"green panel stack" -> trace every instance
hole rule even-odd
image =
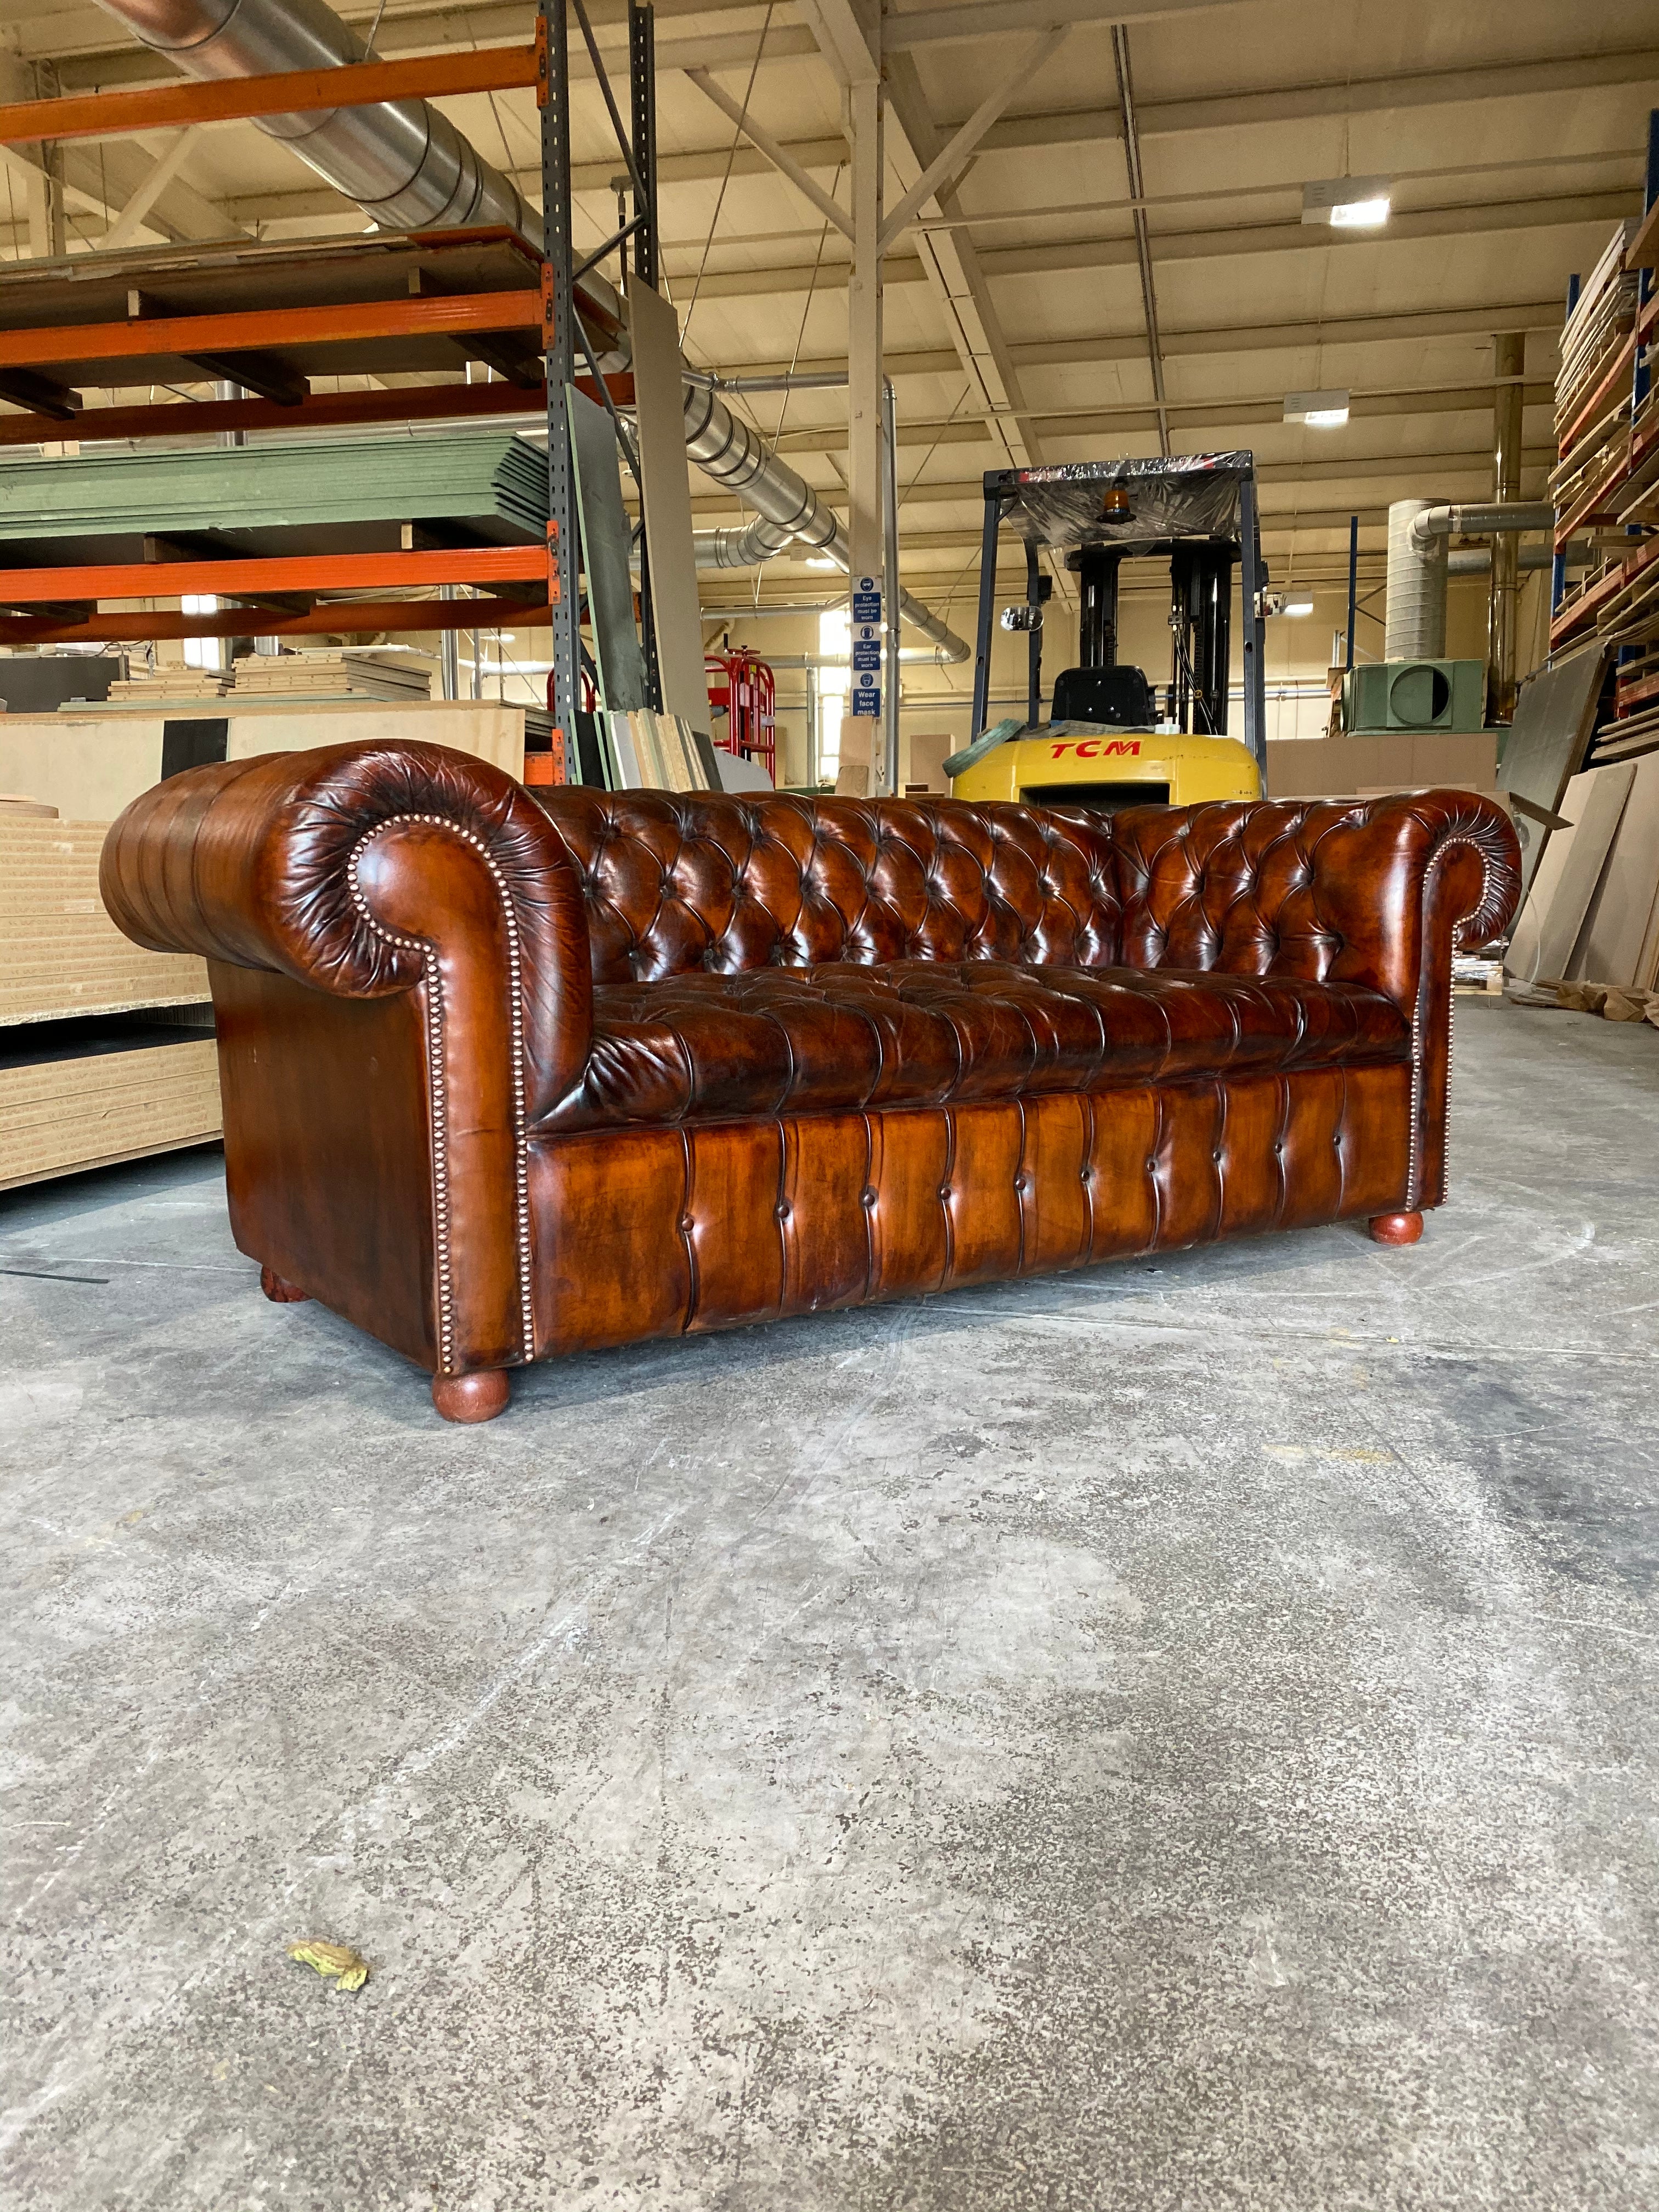
[[[548,513],[548,465],[544,448],[498,428],[451,429],[441,434],[352,435],[349,438],[276,440],[246,447],[94,453],[64,458],[0,461],[0,540],[159,534],[433,519],[490,520],[536,543],[544,540]]]

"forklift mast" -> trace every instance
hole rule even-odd
[[[1041,721],[1042,609],[1052,581],[1042,568],[1042,552],[1060,552],[1079,581],[1079,665],[1056,677],[1053,717],[1141,728],[1156,720],[1154,696],[1142,672],[1118,662],[1118,592],[1123,559],[1165,556],[1170,570],[1171,671],[1168,717],[1180,731],[1218,737],[1228,732],[1233,571],[1239,570],[1243,670],[1243,737],[1266,788],[1264,629],[1260,601],[1267,580],[1261,557],[1253,455],[1242,452],[987,472],[972,726],[975,738],[987,728],[997,555],[1000,525],[1011,521],[1024,542],[1028,604],[1009,614],[1028,638],[1028,722]]]

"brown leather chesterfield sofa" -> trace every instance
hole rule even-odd
[[[1231,1237],[1360,1217],[1379,1237],[1409,1243],[1444,1191],[1453,946],[1499,933],[1517,896],[1516,843],[1500,809],[1456,791],[1373,800],[1137,808],[1109,821],[1012,805],[526,790],[473,758],[415,743],[340,746],[189,770],[146,793],[109,832],[102,882],[109,912],[140,945],[207,956],[216,1012],[232,1230],[276,1300],[315,1297],[433,1373],[433,1400],[449,1419],[486,1419],[504,1408],[512,1366],[556,1353],[946,1289]]]

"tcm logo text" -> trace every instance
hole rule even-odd
[[[1142,750],[1139,739],[1104,741],[1093,738],[1081,741],[1058,741],[1052,744],[1052,757],[1057,759],[1072,751],[1081,758],[1092,758],[1099,757],[1139,757]]]

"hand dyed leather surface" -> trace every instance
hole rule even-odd
[[[1410,1057],[1410,1024],[1389,998],[1353,985],[1308,983],[1289,977],[1021,966],[989,959],[964,962],[918,960],[676,976],[661,982],[598,988],[592,1055],[581,1085],[533,1132],[729,1119],[746,1114],[941,1104],[1277,1069],[1289,1070],[1403,1060]]]
[[[187,772],[135,802],[106,845],[105,901],[139,943],[208,955],[219,1019],[233,1226],[242,1249],[428,1366],[453,1373],[588,1346],[1021,1274],[1210,1237],[1434,1205],[1443,1194],[1452,946],[1493,936],[1511,915],[1519,877],[1513,832],[1497,807],[1456,792],[1363,802],[1138,809],[1109,821],[1019,806],[556,791],[536,801],[497,771],[438,747],[343,746]]]

